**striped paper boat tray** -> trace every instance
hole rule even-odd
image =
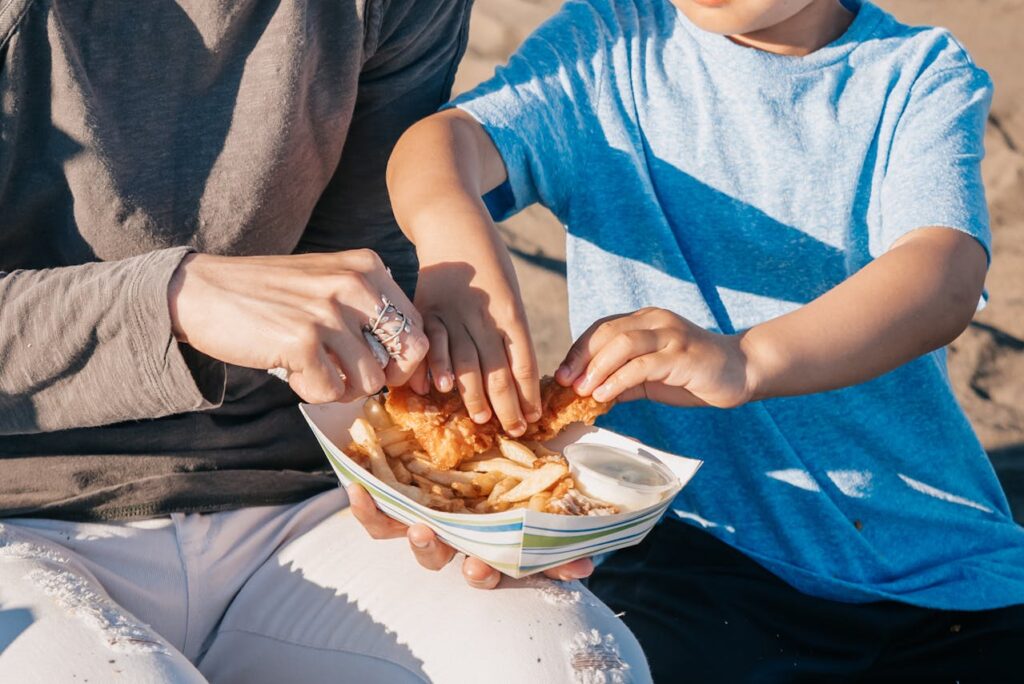
[[[665,464],[679,479],[677,486],[662,502],[641,510],[613,515],[591,516],[554,515],[521,508],[493,514],[458,514],[439,512],[421,505],[385,484],[349,458],[340,446],[350,444],[349,429],[355,419],[362,415],[362,401],[348,404],[302,405],[301,410],[325,452],[342,484],[359,483],[369,492],[379,508],[391,517],[407,524],[422,523],[430,527],[447,543],[466,554],[478,557],[505,574],[517,579],[572,560],[638,544],[662,516],[674,497],[690,480],[703,462],[648,448],[633,440],[604,429],[579,425],[571,427],[546,446],[558,451],[571,443],[597,443],[654,456]]]

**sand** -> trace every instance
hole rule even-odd
[[[983,168],[994,233],[994,259],[987,283],[991,301],[962,336],[950,347],[949,373],[957,393],[1001,477],[1019,521],[1024,522],[1024,57],[1020,56],[1024,26],[1024,0],[884,0],[877,3],[908,23],[947,26],[965,45],[979,65],[989,71],[997,89],[986,135],[987,156]],[[564,270],[564,232],[556,220],[546,211],[535,206],[501,226],[513,251],[542,370],[554,369],[571,342],[567,322]],[[555,0],[477,0],[470,35],[469,50],[457,76],[456,91],[464,91],[489,76],[497,63],[502,63],[530,31],[554,12],[561,3]]]

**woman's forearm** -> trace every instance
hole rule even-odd
[[[741,346],[748,359],[751,400],[820,392],[864,382],[885,373],[921,355],[948,344],[964,330],[974,314],[982,291],[988,259],[979,243],[967,234],[946,228],[929,228],[912,232],[864,269],[812,302],[791,313],[756,326],[741,334]]]

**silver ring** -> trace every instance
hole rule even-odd
[[[267,370],[267,373],[282,381],[287,383],[289,380],[291,372],[287,369],[282,367],[275,367]],[[343,383],[347,383],[348,380],[347,375],[343,372],[339,371],[338,376]]]
[[[362,328],[363,335],[379,365],[383,368],[387,366],[391,359],[401,359],[403,348],[401,335],[411,331],[411,325],[406,315],[402,312],[385,296],[381,294],[381,303],[375,307],[375,318]]]

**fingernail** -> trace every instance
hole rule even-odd
[[[571,368],[565,364],[560,365],[555,374],[557,379],[567,380],[571,372]]]
[[[594,390],[592,394],[592,398],[600,402],[606,401],[611,395],[611,389],[606,385],[602,385]]]
[[[410,537],[410,543],[415,547],[419,549],[426,549],[430,547],[431,543],[429,539],[427,540],[417,539],[413,537]]]
[[[482,411],[477,413],[473,414],[472,418],[475,423],[481,424],[486,423],[489,419],[489,413],[485,411]]]
[[[513,436],[518,436],[525,432],[526,426],[521,422],[517,422],[511,425],[508,430],[509,434]]]
[[[530,423],[534,423],[540,420],[541,416],[542,415],[540,411],[534,411],[529,413],[526,420]]]
[[[441,392],[450,392],[453,386],[453,381],[450,375],[442,375],[438,380],[438,387]]]

